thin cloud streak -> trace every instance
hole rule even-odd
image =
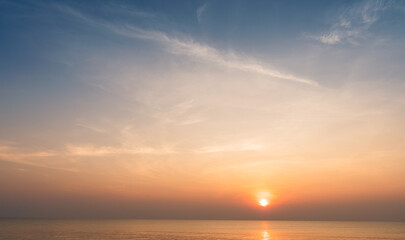
[[[256,151],[261,150],[265,147],[263,145],[249,142],[243,142],[245,143],[238,144],[222,145],[218,146],[214,146],[204,147],[196,151],[195,152],[195,153],[200,154],[210,153],[227,152],[237,152],[252,151]]]
[[[146,40],[152,41],[163,45],[169,53],[176,55],[181,55],[201,60],[224,67],[269,77],[292,81],[313,86],[320,86],[317,82],[313,80],[300,77],[271,68],[265,66],[258,61],[251,57],[242,55],[234,52],[223,52],[208,45],[199,43],[190,38],[184,38],[182,39],[170,36],[165,32],[154,30],[147,30],[128,24],[121,25],[109,23],[102,20],[97,20],[78,11],[67,6],[62,6],[58,5],[57,8],[65,13],[80,19],[88,24],[110,30],[116,34],[130,38]]]
[[[207,7],[207,3],[204,4],[200,7],[198,8],[196,12],[198,23],[201,23],[202,21],[202,16]]]
[[[139,147],[121,147],[103,146],[99,147],[91,145],[86,145],[82,146],[76,145],[71,145],[66,145],[67,154],[75,156],[98,156],[121,155],[125,155],[148,154],[157,154],[155,155],[164,154],[172,154],[177,152],[167,147],[161,148]]]
[[[77,170],[75,169],[62,167],[52,166],[48,164],[42,164],[34,160],[43,159],[48,159],[52,157],[56,157],[59,155],[53,151],[48,151],[26,152],[21,152],[13,146],[7,145],[0,145],[0,161],[8,162],[25,165],[35,167],[45,168],[50,169],[66,171],[71,172],[77,172]]]
[[[228,53],[224,53],[214,48],[207,45],[198,43],[191,39],[180,39],[168,36],[167,34],[159,31],[151,30],[145,30],[132,26],[127,26],[124,28],[120,28],[114,27],[112,30],[117,33],[125,36],[140,39],[151,40],[163,44],[170,53],[177,55],[183,55],[216,64],[220,66],[261,75],[302,83],[314,86],[319,86],[319,84],[312,80],[295,76],[291,74],[281,72],[275,69],[267,68],[250,57],[242,57],[241,55],[232,52]]]

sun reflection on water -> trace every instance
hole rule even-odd
[[[262,233],[262,237],[261,240],[270,240],[270,236],[268,232],[267,231],[263,231]]]

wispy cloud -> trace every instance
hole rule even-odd
[[[88,123],[83,121],[77,121],[76,126],[98,133],[107,133],[107,130],[101,127],[97,126],[96,126],[93,124]]]
[[[342,37],[340,33],[335,31],[331,31],[333,32],[326,33],[321,35],[317,37],[318,40],[325,44],[333,44],[337,43],[341,41]]]
[[[107,22],[103,20],[93,18],[65,5],[57,7],[62,11],[68,14],[84,21],[88,24],[110,30],[112,32],[119,35],[131,38],[153,41],[164,46],[166,50],[172,54],[181,55],[200,60],[219,66],[269,77],[281,79],[316,86],[320,85],[316,81],[291,74],[266,66],[255,59],[253,57],[231,51],[222,51],[208,45],[200,43],[189,37],[183,37],[181,38],[172,36],[165,32],[156,30],[146,30],[130,24],[119,24]]]
[[[83,145],[71,145],[66,145],[67,154],[77,156],[95,156],[93,157],[99,156],[124,155],[147,154],[167,154],[176,153],[174,150],[168,147],[157,148],[145,147],[124,147],[105,146]]]
[[[30,166],[43,168],[59,170],[72,172],[76,172],[77,170],[72,168],[60,167],[45,163],[44,161],[37,161],[41,159],[43,160],[58,156],[58,154],[54,151],[29,151],[31,152],[22,151],[16,147],[11,144],[4,145],[4,144],[0,146],[0,161],[10,162]]]
[[[245,141],[245,142],[233,144],[223,145],[210,146],[204,147],[195,151],[195,153],[208,153],[227,152],[236,152],[251,151],[255,151],[263,149],[265,147],[261,144],[255,143],[256,142]]]
[[[207,7],[207,3],[204,4],[197,9],[196,13],[198,22],[201,23],[202,21],[202,16]]]
[[[118,14],[124,14],[122,15],[138,18],[145,18],[152,19],[158,17],[158,14],[150,12],[143,11],[130,5],[122,3],[116,2],[112,2],[107,5],[103,6],[107,11],[112,12],[117,15]]]
[[[183,55],[201,60],[224,67],[256,74],[302,83],[314,86],[318,86],[319,84],[312,80],[300,77],[271,68],[265,66],[253,58],[248,56],[243,56],[234,52],[223,52],[204,44],[199,43],[190,38],[186,39],[181,39],[170,36],[164,32],[152,30],[145,30],[132,26],[127,26],[125,27],[114,27],[113,29],[116,33],[130,37],[140,39],[151,40],[163,44],[170,53],[178,55]]]
[[[325,44],[331,45],[344,42],[348,42],[353,44],[357,44],[358,40],[366,38],[369,29],[380,17],[382,12],[390,6],[390,2],[386,1],[376,0],[371,1],[366,1],[362,2],[348,8],[343,12],[339,15],[338,19],[336,19],[334,24],[326,31],[318,35],[313,36],[311,37]]]
[[[172,106],[167,107],[166,111],[159,111],[154,113],[153,116],[154,118],[159,119],[164,123],[168,123],[180,125],[189,125],[199,123],[205,121],[205,118],[201,116],[203,110],[198,107],[194,102],[194,100],[186,100],[188,101],[181,102]]]
[[[18,152],[15,147],[8,145],[0,145],[0,157],[2,158],[9,159],[13,158],[14,159],[26,158],[45,157],[51,157],[57,155],[52,151],[45,151],[25,152]]]

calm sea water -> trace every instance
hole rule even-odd
[[[11,240],[16,239],[39,240],[57,239],[82,240],[125,239],[148,240],[228,240],[232,239],[245,240],[340,240],[354,239],[359,240],[382,239],[405,239],[405,223],[377,222],[332,222],[278,221],[222,221],[186,220],[182,221],[174,220],[0,220],[0,239]]]

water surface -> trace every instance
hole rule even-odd
[[[192,239],[199,240],[229,240],[233,239],[244,240],[340,240],[354,239],[358,240],[383,239],[392,240],[405,239],[405,223],[393,222],[323,222],[301,221],[222,221],[200,220],[0,220],[0,240],[11,240],[16,239],[39,240],[57,239],[82,240],[126,239],[147,240],[188,240]]]

